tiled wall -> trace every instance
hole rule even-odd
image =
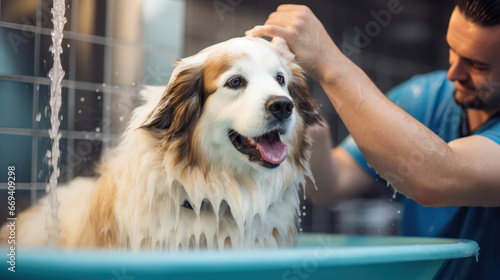
[[[62,64],[65,74],[62,85],[63,103],[61,110],[61,157],[60,164],[61,174],[59,181],[64,182],[76,176],[91,176],[95,174],[95,166],[103,150],[108,148],[124,129],[131,111],[137,104],[137,94],[143,84],[163,85],[167,83],[175,59],[182,56],[184,21],[184,1],[146,0],[66,0],[66,14],[67,22],[64,29]],[[51,0],[0,0],[0,169],[6,172],[0,172],[0,206],[6,199],[6,192],[1,191],[7,188],[7,166],[16,165],[16,198],[18,211],[35,202],[44,193],[49,174],[46,156],[51,144],[48,134],[50,111],[49,103],[50,89],[50,80],[47,76],[52,66],[52,58],[49,49],[51,42]],[[0,218],[4,217],[7,211],[0,211]]]

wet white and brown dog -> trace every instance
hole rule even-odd
[[[304,185],[308,171],[309,140],[306,135],[307,127],[321,122],[317,106],[309,94],[301,68],[280,54],[276,46],[262,39],[245,37],[233,39],[207,48],[198,53],[179,62],[165,90],[146,89],[143,94],[146,103],[134,111],[131,121],[119,145],[105,156],[98,170],[101,175],[98,179],[81,178],[71,181],[66,187],[58,187],[60,232],[56,245],[70,247],[161,248],[173,250],[188,248],[237,248],[293,246],[296,241],[300,199],[299,188]],[[47,244],[47,235],[45,231],[46,200],[20,214],[18,221],[17,242],[26,246]]]

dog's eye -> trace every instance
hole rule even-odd
[[[239,76],[235,76],[231,78],[226,82],[226,86],[233,88],[238,88],[244,85],[245,81],[243,77]]]
[[[276,78],[277,82],[281,85],[283,85],[285,82],[284,76],[280,73],[279,72]]]

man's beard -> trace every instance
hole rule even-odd
[[[468,109],[488,111],[497,112],[500,110],[500,92],[493,92],[487,88],[477,89],[476,90],[473,97],[466,98],[462,98],[462,100],[457,100],[457,95],[461,94],[465,96],[467,95],[462,92],[456,90],[454,94],[454,101],[464,109]]]
[[[455,91],[454,97],[454,101],[463,108],[466,109],[471,109],[480,110],[485,108],[486,106],[485,102],[481,99],[477,93],[477,91],[473,98],[461,101],[460,102],[457,98],[458,91]]]

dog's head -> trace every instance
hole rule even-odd
[[[303,71],[299,66],[281,56],[274,45],[262,39],[244,37],[230,40],[207,48],[195,55],[182,60],[178,64],[161,99],[142,127],[163,140],[175,155],[175,163],[188,167],[202,165],[209,167],[211,162],[221,162],[240,166],[246,163],[254,168],[275,168],[288,159],[299,165],[306,157],[305,127],[321,122],[317,106],[308,93]]]

